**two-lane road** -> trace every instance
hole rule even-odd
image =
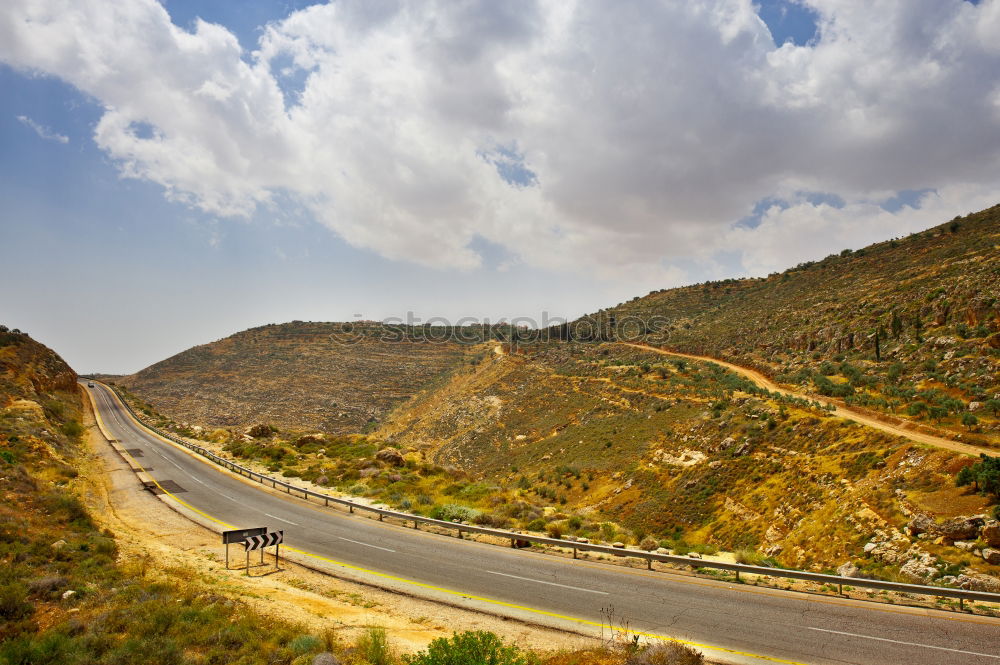
[[[737,663],[863,664],[936,665],[951,663],[1000,665],[1000,620],[955,613],[923,610],[794,593],[549,556],[412,530],[349,514],[271,492],[221,471],[185,450],[160,439],[134,421],[111,391],[97,383],[91,390],[104,426],[166,490],[202,514],[234,528],[261,526],[284,530],[286,543],[293,549],[331,564],[369,571],[371,578],[409,586],[411,590],[466,595],[498,612],[547,622],[576,620],[578,630],[596,634],[609,606],[635,630],[697,643],[711,659]]]

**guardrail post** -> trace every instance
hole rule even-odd
[[[573,559],[577,559],[578,557],[578,551],[576,547],[573,547],[572,549],[573,555]]]
[[[349,512],[352,513],[354,512],[353,508],[353,504],[349,504]]]
[[[739,582],[741,581],[740,572],[739,570],[736,570],[736,581]]]
[[[383,514],[379,513],[379,522],[384,521],[384,517]]]
[[[510,546],[511,548],[515,548],[515,539],[513,538],[510,539],[511,544]]]
[[[324,504],[325,506],[329,506],[329,498],[325,496],[324,497]]]
[[[463,539],[463,531],[460,529],[458,529],[457,532],[457,536],[459,539]]]
[[[964,611],[964,598],[960,597],[959,598],[960,611]]]
[[[838,595],[843,595],[843,587],[842,583],[838,583]]]
[[[414,528],[415,530],[419,530],[418,526],[419,524],[420,523],[416,520],[414,520]]]
[[[653,563],[652,559],[647,559],[647,568],[648,570],[652,570],[652,563]]]

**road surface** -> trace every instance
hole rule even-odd
[[[596,635],[609,607],[635,631],[682,640],[697,646],[713,661],[735,663],[934,665],[949,663],[1000,665],[1000,619],[797,593],[544,555],[404,528],[264,490],[260,486],[227,473],[185,449],[163,440],[134,421],[111,391],[99,383],[89,388],[104,426],[166,491],[195,511],[232,528],[263,526],[284,530],[287,548],[357,575],[361,571],[373,581],[407,586],[415,595],[425,591],[475,599],[475,606],[544,623],[565,625]]]

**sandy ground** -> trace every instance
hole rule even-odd
[[[89,404],[85,398],[89,451],[80,462],[79,489],[98,523],[115,534],[124,565],[144,564],[147,570],[183,579],[190,579],[245,602],[265,614],[301,624],[318,633],[332,629],[348,643],[368,626],[384,626],[398,650],[408,653],[424,647],[430,640],[464,630],[490,630],[522,646],[544,649],[570,649],[595,647],[595,640],[473,611],[468,611],[331,577],[282,560],[282,571],[248,578],[243,570],[226,570],[224,549],[219,535],[188,520],[140,486],[134,473],[105,440],[96,426]],[[273,567],[255,569],[258,575]],[[233,566],[237,563],[234,549]]]
[[[624,345],[665,355],[715,363],[751,380],[757,386],[779,393],[795,397],[814,399],[831,404],[835,407],[834,415],[872,427],[894,435],[905,437],[917,442],[936,447],[976,456],[982,453],[993,454],[995,450],[975,446],[911,429],[907,426],[890,423],[876,417],[862,413],[830,400],[789,390],[779,386],[759,372],[711,357],[688,354],[668,351],[642,344],[619,342]]]

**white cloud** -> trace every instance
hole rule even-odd
[[[34,131],[42,139],[55,141],[66,145],[69,141],[69,137],[59,134],[40,124],[29,117],[24,115],[18,115],[17,120]]]
[[[977,6],[960,0],[802,0],[820,15],[820,34],[812,44],[776,46],[749,0],[663,1],[378,2],[351,0],[309,7],[266,27],[254,53],[244,53],[227,29],[198,21],[192,33],[173,26],[165,9],[153,0],[9,0],[0,14],[0,61],[63,78],[105,106],[94,140],[119,163],[123,175],[161,183],[171,198],[222,216],[248,216],[254,209],[292,199],[352,244],[397,259],[469,269],[480,265],[476,237],[504,247],[516,262],[560,270],[579,270],[654,286],[683,280],[679,259],[715,266],[719,252],[736,249],[750,272],[769,270],[826,252],[824,245],[855,246],[1000,200],[1000,53],[993,38],[1000,18],[1000,0],[985,0]],[[876,204],[900,189],[936,189],[919,207],[888,213]],[[758,228],[733,227],[759,200],[781,198],[791,205],[767,212]],[[834,193],[846,203],[841,208],[809,204],[798,192]],[[508,183],[498,166],[534,174],[521,183]]]

